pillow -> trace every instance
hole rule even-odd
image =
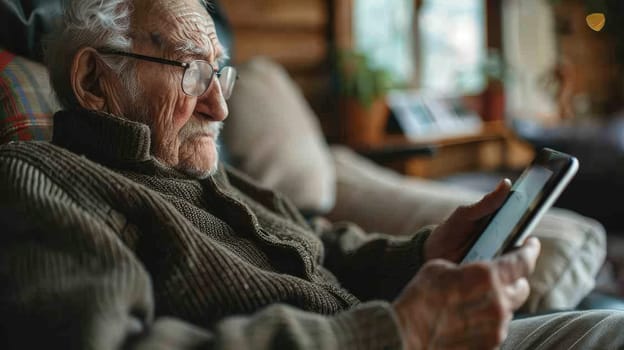
[[[9,141],[44,140],[50,140],[52,132],[52,114],[60,108],[55,98],[49,83],[47,70],[42,64],[29,60],[0,48],[0,145]]]
[[[291,199],[297,207],[305,213],[325,213],[333,207],[335,194],[335,175],[328,147],[323,135],[317,118],[302,95],[298,87],[283,68],[267,58],[255,58],[239,67],[239,80],[229,101],[230,115],[226,121],[221,142],[230,163],[252,177],[262,185],[282,193]]]
[[[366,230],[400,235],[412,233],[423,226],[442,222],[457,206],[471,203],[479,199],[483,193],[444,182],[403,176],[389,169],[383,168],[342,146],[332,146],[332,151],[337,177],[336,207],[326,216],[333,221],[354,221]],[[555,309],[572,309],[594,288],[596,276],[605,259],[606,251],[606,234],[602,225],[594,220],[571,211],[552,207],[537,225],[533,233],[541,240],[542,248],[534,273],[530,277],[531,295],[520,311],[527,313],[542,312]]]

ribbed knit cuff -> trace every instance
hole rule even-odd
[[[386,300],[393,300],[407,283],[413,278],[425,262],[424,253],[424,249],[425,243],[432,231],[434,226],[430,226],[420,230],[412,239],[388,246],[384,259],[380,262],[377,270],[381,273],[377,276],[380,289],[380,297]]]
[[[405,273],[412,274],[418,271],[425,262],[425,254],[424,249],[425,243],[435,226],[431,225],[419,230],[417,234],[414,235],[412,239],[401,244],[395,245],[388,247],[388,258],[386,261],[387,265],[393,269],[390,270],[401,275],[403,270]]]
[[[374,301],[359,305],[347,311],[334,316],[332,320],[340,349],[348,349],[387,350],[402,349],[402,341],[398,322],[389,302]]]

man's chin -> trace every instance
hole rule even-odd
[[[217,171],[219,156],[216,144],[212,138],[206,137],[198,137],[182,145],[180,149],[178,166],[176,166],[176,169],[194,178],[203,179],[213,175]]]
[[[177,170],[182,172],[194,178],[200,179],[204,179],[209,177],[215,174],[218,169],[218,156],[215,155],[214,157],[210,157],[210,159],[206,159],[196,160],[196,162],[180,162],[176,168]]]

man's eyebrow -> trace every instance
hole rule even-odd
[[[180,54],[185,56],[189,56],[205,58],[210,57],[211,50],[205,48],[197,45],[191,42],[180,43],[172,46],[173,50],[176,54]]]
[[[198,59],[207,60],[213,59],[220,66],[224,64],[229,58],[227,51],[218,41],[214,50],[214,58],[210,55],[212,50],[197,45],[191,42],[186,42],[181,44],[180,44],[173,47],[175,52],[179,55]]]
[[[227,48],[223,46],[217,36],[216,30],[208,35],[209,38],[215,53],[215,60],[220,67],[230,59],[229,54]]]
[[[215,56],[217,63],[221,66],[223,65],[230,59],[229,54],[226,48],[224,47],[219,43],[217,43]]]

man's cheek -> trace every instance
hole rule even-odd
[[[176,114],[173,116],[172,123],[172,128],[177,132],[175,133],[179,133],[189,121],[191,117],[191,115],[189,115],[181,113],[182,114]]]
[[[179,92],[178,96],[174,97],[176,102],[174,106],[172,111],[173,119],[175,125],[180,128],[185,124],[186,124],[193,114],[195,106],[194,99],[190,97],[185,95],[183,92]]]

